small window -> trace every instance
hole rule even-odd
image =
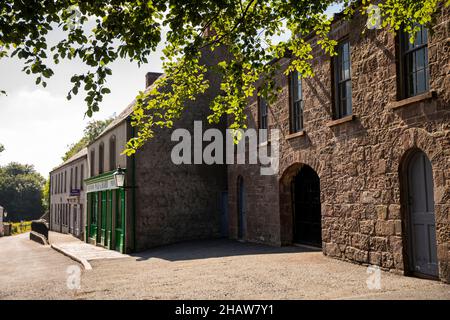
[[[117,164],[116,163],[116,138],[114,134],[113,136],[111,136],[109,145],[110,169],[111,171],[116,169]]]
[[[334,59],[335,77],[334,75],[335,83],[335,110],[334,115],[335,119],[339,119],[352,114],[352,94],[351,71],[350,48],[350,44],[348,40],[346,40],[339,43],[337,47],[337,55]]]
[[[91,150],[90,159],[90,176],[93,177],[95,176],[95,150]]]
[[[410,42],[410,35],[405,32],[401,32],[400,37],[401,63],[401,82],[403,86],[402,91],[402,98],[408,98],[425,92],[429,90],[429,77],[428,54],[428,30],[424,27],[422,25],[416,35],[413,43]]]
[[[68,192],[67,191],[67,171],[64,171],[64,193]]]
[[[290,74],[290,100],[291,129],[291,133],[295,133],[303,130],[303,110],[304,102],[303,104],[302,83],[302,79],[300,74],[296,71]]]
[[[99,147],[99,174],[102,174],[104,171],[104,146],[103,142],[102,142]]]

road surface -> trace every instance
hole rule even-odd
[[[0,238],[0,299],[219,299],[450,299],[450,285],[436,281],[424,280],[381,271],[378,286],[375,278],[371,278],[366,267],[325,257],[322,253],[296,247],[276,248],[262,245],[248,244],[227,240],[194,241],[157,248],[142,253],[119,259],[91,260],[93,270],[83,271],[81,277],[80,288],[75,290],[67,287],[67,268],[78,264],[50,248],[31,242],[26,234],[14,237]]]

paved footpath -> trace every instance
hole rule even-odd
[[[66,234],[62,234],[54,232],[49,232],[49,241],[53,249],[54,249],[82,264],[86,270],[91,270],[92,268],[89,262],[94,260],[111,259],[118,259],[128,257],[128,256],[112,250],[108,250],[104,248],[85,243],[76,238],[71,235]]]

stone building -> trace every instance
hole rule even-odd
[[[84,240],[85,219],[86,215],[85,192],[85,186],[84,179],[88,176],[86,175],[87,165],[87,149],[83,149],[78,153],[50,172],[50,204],[49,227],[50,230],[62,233],[69,233],[80,239]]]
[[[230,237],[276,245],[303,244],[320,247],[325,255],[357,263],[375,265],[398,272],[450,281],[449,249],[450,231],[449,219],[450,207],[450,84],[449,11],[447,7],[439,13],[432,33],[423,28],[416,38],[414,44],[408,44],[407,35],[395,36],[385,30],[365,30],[366,17],[357,15],[350,21],[342,20],[337,16],[332,25],[331,37],[339,42],[337,56],[331,58],[319,49],[313,36],[306,38],[313,46],[314,55],[313,66],[315,77],[303,79],[296,74],[285,76],[282,72],[289,62],[288,58],[279,60],[281,70],[275,80],[283,89],[276,102],[269,106],[255,94],[246,110],[249,128],[280,129],[280,169],[277,175],[261,177],[258,165],[229,165],[228,170]]]
[[[209,103],[218,93],[218,83],[216,74],[210,72],[207,76],[210,81],[210,88],[206,94],[186,106],[190,111],[186,113],[177,121],[172,129],[159,129],[154,139],[150,141],[133,156],[127,157],[121,154],[127,141],[133,137],[135,133],[130,123],[134,102],[129,105],[104,131],[88,148],[89,177],[86,181],[87,203],[86,241],[98,245],[122,252],[130,252],[141,251],[150,247],[186,240],[216,237],[220,235],[220,230],[227,229],[228,224],[221,227],[223,194],[226,190],[226,166],[188,165],[176,165],[171,160],[171,150],[178,142],[170,141],[173,129],[182,128],[187,130],[193,134],[195,120],[202,120],[206,129],[206,117],[210,113]],[[216,63],[223,58],[223,51],[218,49],[212,54],[205,53],[203,60],[205,64]],[[153,83],[161,74],[149,73],[146,78],[146,90],[151,90]],[[125,182],[123,187],[117,185],[115,176],[119,171],[125,173]],[[225,129],[225,122],[218,128]]]

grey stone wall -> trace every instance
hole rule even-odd
[[[417,148],[425,152],[432,164],[433,172],[438,254],[440,278],[445,281],[450,281],[449,258],[450,227],[449,223],[450,201],[450,79],[448,71],[450,67],[449,29],[450,21],[448,8],[438,15],[429,44],[430,89],[436,91],[436,96],[429,99],[420,99],[397,109],[391,109],[397,99],[397,57],[395,36],[385,30],[367,30],[362,34],[365,19],[357,15],[352,21],[338,21],[333,24],[332,36],[337,39],[348,35],[351,47],[353,102],[354,120],[332,126],[332,74],[330,57],[324,54],[315,47],[316,57],[313,64],[315,76],[303,80],[305,135],[289,135],[289,93],[287,77],[280,72],[276,79],[283,89],[276,103],[270,106],[269,127],[281,129],[280,170],[278,176],[268,177],[260,176],[258,165],[233,165],[228,167],[229,192],[230,232],[232,237],[237,238],[237,179],[240,174],[246,183],[247,240],[277,245],[292,244],[292,214],[289,185],[292,178],[303,164],[312,167],[320,177],[321,189],[323,253],[329,256],[358,263],[379,265],[383,268],[404,272],[406,261],[404,205],[401,197],[403,161],[410,151]],[[257,128],[257,96],[251,99],[247,110],[249,127]],[[282,66],[289,62],[285,59],[279,62]]]
[[[209,103],[218,93],[218,83],[216,74],[210,72],[207,76],[211,83],[208,92],[200,97],[194,102],[187,104],[187,109],[182,118],[176,122],[173,129],[158,130],[152,140],[136,153],[135,157],[136,175],[135,179],[136,189],[136,251],[140,251],[150,247],[186,240],[208,238],[219,236],[220,217],[220,193],[226,190],[226,165],[176,165],[172,163],[171,156],[172,149],[178,142],[171,142],[171,134],[175,128],[184,128],[193,134],[194,120],[202,120],[204,130],[210,127],[205,118],[210,114]],[[202,60],[206,63],[219,61],[225,59],[225,51],[218,49],[212,53],[206,51]],[[225,123],[213,126],[224,131]]]

